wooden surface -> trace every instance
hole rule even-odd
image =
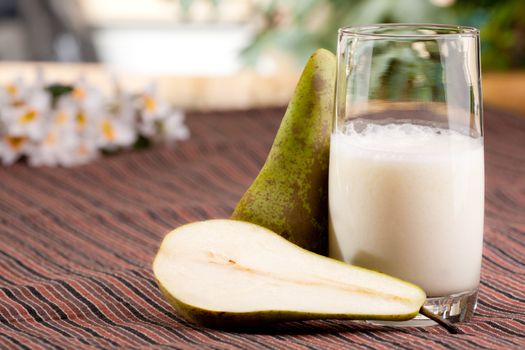
[[[472,322],[460,325],[463,335],[450,335],[440,327],[392,329],[368,325],[362,322],[338,321],[295,322],[257,330],[251,333],[235,332],[230,333],[197,327],[181,319],[162,297],[152,275],[151,262],[165,233],[178,225],[207,218],[228,217],[237,200],[256,175],[267,154],[283,111],[278,110],[193,114],[187,118],[193,137],[173,150],[160,147],[106,157],[85,166],[70,169],[30,168],[23,164],[0,169],[0,348],[17,349],[323,349],[525,349],[525,118],[490,109],[486,111],[486,219],[479,306]]]

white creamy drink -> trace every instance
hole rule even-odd
[[[357,133],[355,123],[346,124],[344,133],[333,134],[331,140],[329,185],[330,229],[330,256],[357,265],[381,271],[408,280],[421,286],[429,297],[444,296],[475,289],[479,282],[483,233],[484,197],[484,160],[482,139],[469,137],[454,131],[410,124],[368,125]]]

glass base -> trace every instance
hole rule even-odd
[[[436,297],[428,298],[424,305],[425,308],[440,317],[452,323],[465,322],[469,321],[472,317],[477,305],[478,287],[476,289],[443,297]],[[392,327],[424,327],[437,325],[437,323],[420,314],[410,320],[404,321],[391,321],[367,320],[368,323]]]

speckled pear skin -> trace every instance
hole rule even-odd
[[[233,213],[232,219],[250,222],[267,228],[279,234],[290,241],[306,249],[323,255],[327,255],[328,235],[328,172],[330,139],[335,88],[336,58],[332,53],[324,49],[319,49],[310,58],[305,67],[282,121],[267,159],[257,177],[240,200]]]

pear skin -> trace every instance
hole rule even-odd
[[[282,121],[266,161],[258,175],[238,203],[232,215],[232,219],[250,222],[267,228],[301,247],[319,254],[327,255],[328,197],[328,172],[330,139],[335,88],[336,58],[331,52],[320,48],[310,58],[305,67]]]

